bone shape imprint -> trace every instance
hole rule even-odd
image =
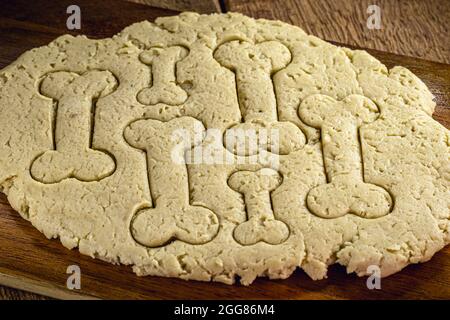
[[[184,159],[185,152],[193,147],[202,144],[204,128],[200,121],[190,117],[180,117],[166,122],[150,119],[138,120],[129,125],[125,130],[124,135],[127,142],[132,146],[146,151],[147,157],[147,165],[153,208],[145,208],[138,211],[133,218],[131,225],[131,231],[134,238],[138,243],[148,247],[157,247],[162,246],[176,239],[192,244],[203,244],[213,239],[217,233],[219,227],[217,215],[205,207],[197,205],[191,205],[189,201],[189,186],[188,173]],[[195,137],[188,142],[187,137]]]
[[[278,172],[265,168],[255,172],[249,171],[239,171],[231,175],[228,181],[229,186],[234,190],[243,194],[247,213],[247,221],[237,226],[234,231],[234,237],[236,241],[243,245],[252,245],[262,241],[275,245],[283,242],[289,237],[289,230],[286,224],[280,220],[276,220],[272,209],[270,192],[276,189],[281,183],[282,179]]]
[[[342,216],[348,213],[353,213],[364,218],[375,218],[383,216],[389,213],[393,203],[390,194],[384,189],[376,185],[364,182],[363,162],[360,141],[360,126],[375,121],[379,115],[378,107],[366,97],[357,95],[350,95],[341,101],[337,101],[330,97],[318,94],[306,98],[299,107],[299,116],[307,124],[315,128],[321,129],[321,137],[324,161],[328,183],[314,188],[309,193],[307,197],[307,204],[309,209],[318,216],[326,218],[334,218]]]
[[[117,80],[110,72],[93,70],[80,75],[70,72],[60,71],[51,73],[45,76],[40,86],[41,94],[57,101],[55,120],[56,124],[54,132],[54,150],[47,150],[33,162],[31,168],[31,174],[35,180],[45,183],[56,183],[68,178],[75,178],[82,181],[92,181],[99,180],[113,173],[115,169],[115,162],[110,154],[91,148],[91,135],[94,130],[93,123],[96,111],[92,112],[96,100],[105,96],[114,91],[118,84]]]
[[[176,84],[176,63],[188,56],[188,51],[186,48],[179,46],[173,46],[166,48],[154,47],[140,54],[140,59],[144,64],[151,65],[152,75],[152,86],[148,88],[145,88],[139,92],[137,98],[140,103],[147,105],[154,105],[158,103],[164,103],[170,105],[179,105],[185,102],[187,98],[187,94],[181,87]]]
[[[287,47],[277,41],[270,41],[254,44],[243,41],[234,40],[223,44],[217,48],[214,54],[215,59],[223,66],[233,71],[236,77],[238,100],[244,122],[236,125],[229,129],[225,135],[225,147],[236,155],[247,156],[254,155],[261,149],[277,154],[285,155],[301,148],[305,143],[305,136],[297,126],[290,122],[279,122],[275,92],[271,76],[276,72],[286,67],[291,62],[291,54]],[[247,133],[253,131],[262,138],[258,142],[258,149],[253,148],[245,141],[246,137],[240,133]]]

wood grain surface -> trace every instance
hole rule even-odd
[[[450,1],[445,0],[296,0],[225,0],[227,9],[260,18],[277,19],[299,26],[307,32],[323,39],[364,48],[368,48],[440,62],[450,63],[450,34],[449,30],[450,12]],[[379,5],[381,12],[381,30],[368,30],[367,25],[367,20],[370,15],[366,12],[369,5]]]
[[[221,8],[219,0],[126,0],[133,2],[148,5],[155,7],[168,9],[180,11],[194,11],[200,13],[208,13],[221,12]]]
[[[15,289],[10,287],[2,286],[0,286],[0,300],[46,300],[50,299],[49,297],[37,294],[36,294],[22,290]]]
[[[434,256],[430,262],[409,266],[399,273],[382,280],[382,290],[368,290],[364,278],[359,278],[354,275],[346,275],[343,267],[336,266],[330,267],[329,280],[313,281],[301,270],[296,271],[293,276],[286,280],[273,281],[266,279],[259,279],[250,287],[224,285],[155,277],[138,278],[128,266],[116,266],[79,254],[77,250],[68,251],[56,240],[48,240],[11,209],[4,195],[0,195],[0,283],[50,296],[61,298],[166,299],[366,299],[450,299],[450,247],[445,248]],[[65,10],[71,2],[64,0],[53,2],[35,0],[31,6],[27,0],[4,1],[0,1],[0,69],[12,62],[23,52],[34,47],[46,44],[59,35],[68,33],[65,25],[66,17]],[[171,15],[175,12],[116,0],[95,2],[87,0],[78,0],[83,16],[81,32],[93,38],[109,37],[131,23],[145,19],[152,20],[158,16]],[[450,66],[418,59],[370,50],[368,51],[388,66],[403,65],[421,77],[435,95],[438,105],[434,118],[450,129]],[[82,267],[81,290],[71,291],[66,289],[67,267],[74,264]],[[40,296],[0,287],[0,297],[6,298],[39,299]]]

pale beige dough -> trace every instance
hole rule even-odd
[[[137,274],[234,283],[237,277],[247,286],[257,277],[286,278],[299,266],[313,279],[325,279],[329,264],[338,263],[361,276],[367,274],[369,265],[379,265],[383,277],[393,274],[409,264],[427,261],[450,241],[450,133],[430,117],[435,107],[432,95],[422,81],[405,68],[397,67],[390,70],[366,52],[337,47],[305,33],[299,28],[278,21],[256,20],[238,14],[206,15],[184,13],[178,16],[135,23],[111,39],[91,40],[85,37],[62,36],[48,45],[25,53],[0,73],[0,186],[14,209],[49,238],[58,238],[69,249],[78,247],[81,253],[110,262],[131,265]],[[254,150],[240,140],[233,144],[223,140],[234,128],[279,131],[279,146],[275,149],[271,141]],[[192,140],[172,153],[178,142],[173,136],[179,128],[194,135]],[[199,154],[204,161],[191,163],[184,153]],[[205,149],[213,157],[232,160],[218,163],[205,158]],[[278,165],[261,159],[278,159]]]

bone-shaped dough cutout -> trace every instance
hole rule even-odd
[[[188,171],[184,160],[186,151],[202,143],[205,130],[201,122],[191,117],[180,117],[166,122],[150,119],[137,120],[129,125],[125,130],[124,135],[126,140],[131,146],[145,151],[147,156],[147,165],[153,208],[144,208],[135,213],[131,223],[131,231],[135,240],[142,245],[149,247],[157,247],[165,245],[174,240],[180,240],[192,244],[201,244],[211,241],[218,232],[219,226],[217,215],[206,207],[190,204]]]
[[[275,218],[271,201],[271,192],[277,188],[282,182],[282,178],[278,172],[271,169],[265,168],[255,172],[251,171],[239,171],[232,174],[228,181],[229,186],[236,191],[243,194],[247,215],[247,221],[237,226],[234,230],[234,237],[237,242],[243,245],[252,245],[261,241],[275,245],[282,243],[289,237],[289,229],[285,223]]]
[[[80,75],[72,72],[60,71],[47,74],[41,83],[40,88],[41,94],[56,101],[55,124],[53,140],[55,150],[48,150],[34,160],[31,166],[31,174],[34,179],[43,183],[57,183],[68,178],[75,178],[81,181],[96,181],[111,175],[115,169],[115,161],[112,156],[102,151],[92,148],[92,134],[95,129],[93,124],[95,119],[95,105],[97,100],[113,92],[118,84],[116,78],[108,71],[93,70]]]
[[[302,131],[294,124],[290,122],[278,122],[277,102],[272,78],[273,74],[287,66],[291,60],[291,54],[288,48],[279,42],[275,41],[268,41],[255,44],[244,41],[234,40],[220,45],[214,53],[214,58],[223,66],[233,71],[235,75],[239,105],[244,122],[231,127],[225,134],[225,146],[229,151],[242,156],[248,156],[257,154],[260,148],[277,154],[286,155],[303,147],[305,143],[305,137]],[[253,131],[257,136],[265,138],[257,142],[258,148],[252,148],[250,141]]]
[[[363,162],[360,141],[360,127],[376,120],[380,114],[376,105],[366,97],[358,95],[351,95],[339,102],[328,96],[317,94],[306,98],[299,107],[299,116],[306,124],[321,130],[321,139],[325,170],[327,177],[328,183],[314,188],[308,193],[307,200],[308,208],[316,215],[326,218],[334,218],[342,216],[348,213],[352,213],[365,218],[375,218],[383,216],[389,213],[393,205],[393,201],[389,193],[382,187],[364,182]]]
[[[152,82],[152,87],[142,89],[138,94],[137,98],[139,102],[145,105],[154,105],[160,103],[176,106],[185,102],[188,96],[185,90],[182,89],[176,82],[176,64],[188,55],[188,51],[186,48],[179,46],[174,46],[166,48],[154,47],[140,54],[140,59],[143,63],[151,66]]]

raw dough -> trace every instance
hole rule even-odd
[[[405,68],[397,67],[390,70],[366,52],[337,47],[305,33],[299,28],[278,21],[256,20],[238,14],[206,15],[184,14],[133,24],[112,38],[99,40],[64,35],[46,46],[29,51],[0,72],[0,186],[14,209],[49,238],[59,238],[64,246],[103,260],[131,265],[137,274],[234,283],[237,275],[245,286],[259,277],[286,278],[299,266],[313,279],[326,278],[328,265],[339,263],[361,276],[367,274],[369,265],[379,265],[383,277],[397,272],[409,264],[427,261],[450,241],[450,192],[449,131],[431,118],[435,105],[432,95],[423,82]],[[241,130],[267,134],[266,139],[258,137],[259,148],[253,148],[236,133]]]

